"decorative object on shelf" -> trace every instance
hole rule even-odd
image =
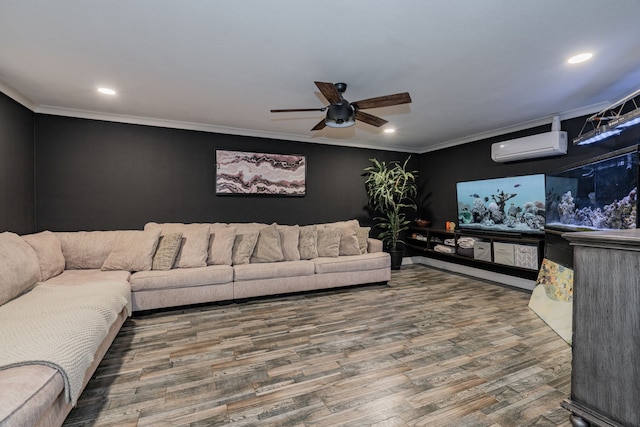
[[[388,163],[374,159],[370,159],[373,165],[363,169],[366,177],[365,184],[369,204],[378,215],[374,218],[376,222],[375,227],[381,230],[377,237],[383,241],[385,248],[392,255],[392,269],[399,269],[401,264],[404,251],[403,242],[400,237],[401,233],[409,228],[411,221],[406,219],[406,211],[416,210],[415,198],[417,194],[417,187],[416,183],[417,171],[408,171],[407,166],[410,156],[401,164],[396,161]]]
[[[410,249],[410,255],[416,255],[430,257],[454,263],[472,266],[476,268],[499,272],[507,271],[509,275],[534,280],[538,277],[541,262],[544,257],[545,235],[520,235],[471,230],[457,229],[453,231],[442,228],[422,228],[412,224],[407,239],[406,247]]]
[[[216,150],[216,194],[222,195],[235,194],[305,196],[306,163],[305,156],[297,155],[274,154],[234,151]]]
[[[456,226],[455,222],[451,221],[447,221],[446,224],[446,230],[450,231],[454,231],[456,227]]]
[[[424,228],[430,226],[431,222],[427,220],[419,219],[415,219],[417,220],[414,220],[415,225],[418,227]]]

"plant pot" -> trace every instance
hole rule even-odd
[[[394,270],[400,270],[404,253],[404,252],[403,248],[399,250],[391,250],[389,251],[391,258],[391,269]]]

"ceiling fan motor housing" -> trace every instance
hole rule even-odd
[[[346,91],[347,85],[346,83],[335,83],[334,85],[336,89],[339,93],[343,93]]]

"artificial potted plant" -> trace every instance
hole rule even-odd
[[[416,210],[414,199],[417,194],[416,177],[418,171],[408,171],[407,166],[410,156],[401,164],[396,161],[388,163],[374,159],[370,159],[373,165],[363,169],[366,177],[365,186],[370,206],[377,215],[373,220],[377,222],[374,227],[381,230],[377,237],[382,240],[386,250],[390,253],[392,260],[392,269],[399,269],[401,264],[404,251],[404,243],[401,239],[401,233],[409,228],[410,221],[406,219],[406,212],[410,210]]]

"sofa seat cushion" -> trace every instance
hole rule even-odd
[[[109,281],[128,281],[131,273],[127,271],[103,271],[99,269],[88,269],[86,270],[65,270],[59,275],[49,279],[45,282],[48,284],[71,286],[79,285],[78,286],[86,285],[92,282]]]
[[[64,382],[62,376],[57,370],[49,366],[32,364],[0,370],[0,420],[0,425],[19,426],[36,425],[42,416],[47,413],[58,396],[64,389]]]
[[[318,274],[340,272],[349,272],[380,269],[385,268],[390,268],[390,257],[388,253],[384,252],[370,253],[361,255],[347,256],[342,256],[335,258],[324,257],[314,259],[315,269],[315,273]]]
[[[234,265],[234,281],[252,280],[267,279],[314,275],[314,265],[312,261],[301,260],[299,261],[288,261],[269,263],[248,264],[238,265]]]
[[[139,291],[156,290],[175,288],[182,288],[207,285],[228,283],[233,281],[233,267],[225,265],[213,265],[211,266],[191,268],[175,269],[163,271],[158,270],[142,271],[134,273],[130,278],[131,288],[133,292]]]

